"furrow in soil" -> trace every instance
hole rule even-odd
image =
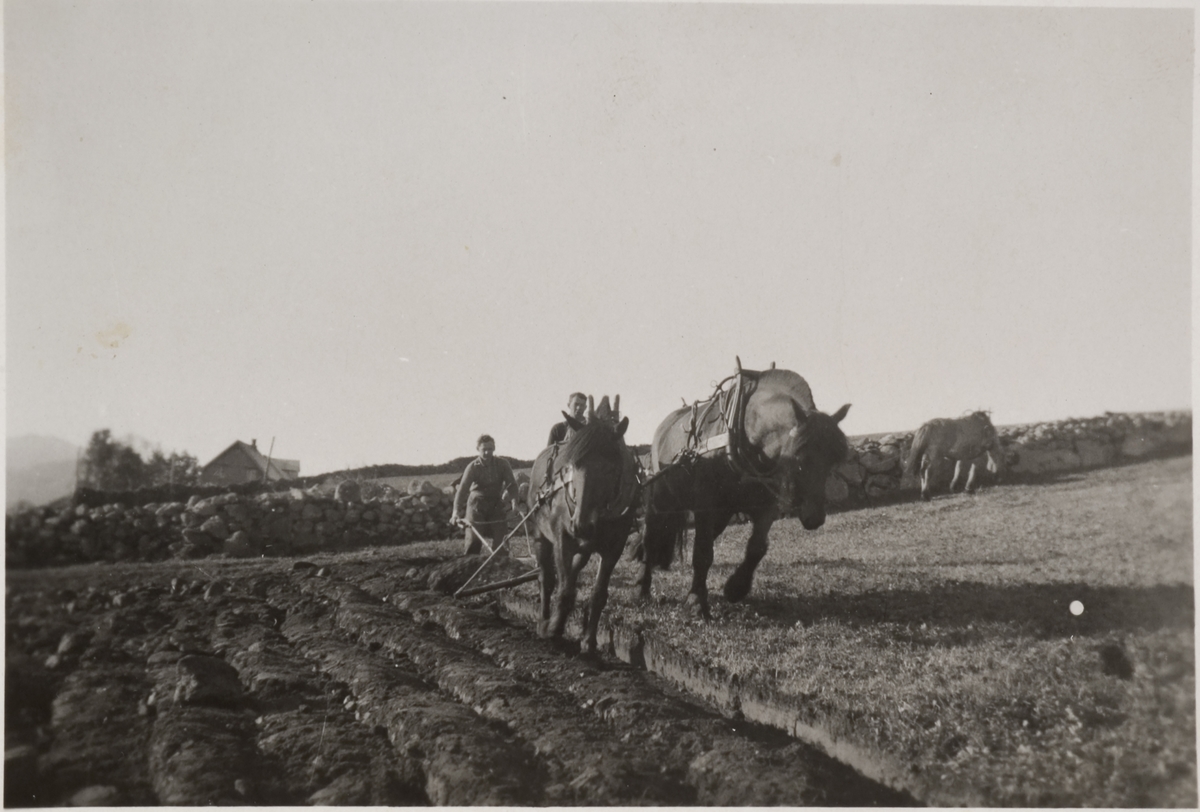
[[[320,590],[306,585],[302,595],[292,586],[270,590],[271,604],[287,611],[280,632],[303,656],[313,661],[322,673],[346,686],[360,723],[388,739],[400,757],[420,766],[428,801],[439,805],[527,805],[541,802],[539,769],[524,742],[491,724],[426,681],[401,658],[391,658],[348,636],[336,623],[337,608],[319,597]],[[322,584],[320,578],[307,584]]]
[[[336,602],[336,624],[366,645],[411,662],[423,676],[478,713],[529,743],[547,774],[543,803],[558,805],[583,804],[621,805],[643,803],[677,803],[693,801],[680,774],[648,755],[637,743],[624,740],[575,700],[534,680],[522,679],[474,649],[448,638],[439,628],[421,628],[406,614],[350,584],[313,580],[306,587]]]

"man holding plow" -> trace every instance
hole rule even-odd
[[[487,434],[478,437],[477,450],[480,455],[466,466],[455,496],[451,522],[456,524],[465,519],[465,553],[471,555],[479,553],[483,544],[488,544],[490,550],[494,550],[504,538],[507,528],[507,508],[516,502],[518,487],[510,465],[507,461],[495,456],[495,440]]]

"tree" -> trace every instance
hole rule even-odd
[[[139,486],[144,482],[145,472],[145,463],[137,452],[130,446],[112,438],[110,430],[104,429],[93,433],[84,455],[84,483],[99,490],[130,490]]]
[[[156,449],[146,461],[130,444],[114,439],[107,428],[93,433],[83,457],[83,484],[100,490],[123,491],[154,485],[174,483],[179,484],[196,484],[199,479],[200,467],[196,458],[187,453],[173,452],[168,456]]]
[[[169,456],[156,449],[146,463],[148,484],[153,485],[181,484],[188,485],[198,484],[200,479],[201,467],[197,459],[193,456],[184,452],[172,452]]]

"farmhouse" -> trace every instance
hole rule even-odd
[[[266,480],[273,481],[298,478],[300,470],[299,460],[269,459],[262,455],[253,438],[249,444],[237,440],[203,467],[201,471],[201,482],[208,484],[234,484]]]

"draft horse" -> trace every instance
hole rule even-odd
[[[712,398],[672,411],[655,430],[651,447],[651,475],[643,489],[644,527],[641,547],[642,573],[639,581],[641,598],[650,599],[653,568],[669,568],[677,541],[685,531],[689,511],[694,520],[693,577],[687,600],[693,614],[710,619],[706,577],[713,561],[713,544],[735,514],[747,514],[753,525],[743,560],[724,584],[724,597],[734,603],[748,595],[757,565],[767,552],[769,529],[783,513],[796,513],[807,530],[819,529],[826,519],[825,483],[832,469],[846,459],[848,441],[838,425],[848,412],[849,403],[830,416],[817,409],[805,378],[790,370],[742,371],[739,359],[737,373],[719,384]]]
[[[972,494],[977,486],[979,457],[986,454],[988,471],[998,475],[1004,471],[1004,456],[997,433],[986,411],[977,411],[969,415],[958,418],[935,418],[922,425],[915,433],[906,468],[909,475],[920,475],[922,499],[929,501],[932,496],[931,484],[933,469],[943,459],[955,460],[954,475],[950,483],[950,492],[956,491],[964,470],[968,471],[965,484],[965,491]]]
[[[564,442],[549,446],[537,456],[531,471],[527,505],[535,513],[531,521],[541,579],[541,619],[538,626],[540,635],[560,640],[575,602],[578,576],[593,554],[600,556],[599,572],[583,616],[584,636],[580,649],[585,656],[596,655],[599,619],[607,601],[610,578],[633,527],[638,481],[637,459],[623,441],[629,418],[619,417],[619,395],[610,409],[606,395],[598,408],[589,396],[586,424],[563,412],[572,432]]]

